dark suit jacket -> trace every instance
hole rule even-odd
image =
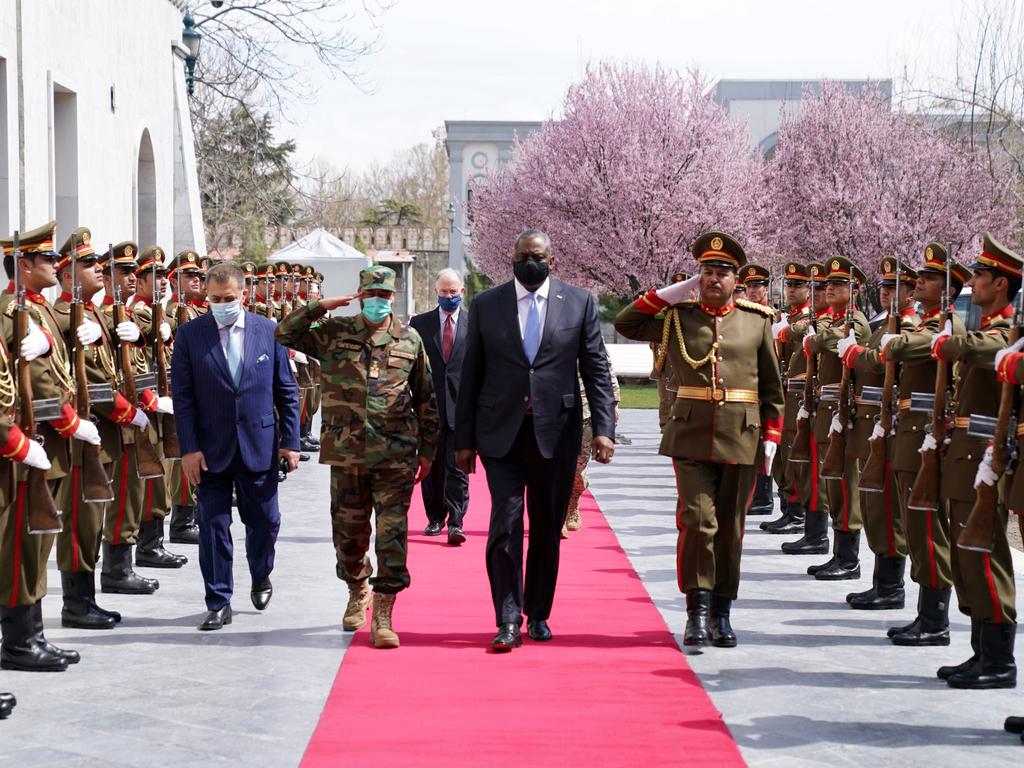
[[[422,339],[429,358],[441,424],[447,424],[449,429],[454,429],[455,424],[456,406],[469,323],[468,311],[464,306],[460,309],[455,329],[453,349],[450,359],[446,363],[443,356],[442,327],[439,309],[436,307],[430,311],[414,316],[410,321],[410,325],[418,332]]]
[[[456,412],[455,449],[473,449],[483,456],[502,457],[511,450],[532,395],[533,424],[539,449],[544,458],[575,456],[580,450],[582,430],[582,408],[577,377],[577,362],[589,402],[594,436],[614,437],[614,403],[609,373],[594,300],[590,293],[552,278],[540,347],[532,367],[525,356],[519,324],[515,286],[512,280],[482,293],[472,303]]]
[[[237,391],[232,381],[216,323],[212,315],[201,316],[181,326],[175,337],[172,364],[172,389],[176,425],[182,454],[202,451],[210,473],[223,471],[230,465],[237,447],[247,468],[254,472],[268,471],[275,466],[278,446],[298,450],[298,388],[290,368],[287,349],[276,343],[274,336],[276,324],[268,319],[246,311],[242,377]],[[276,428],[275,408],[279,418],[280,436]]]

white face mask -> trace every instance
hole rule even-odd
[[[235,324],[239,317],[241,312],[241,303],[239,299],[231,302],[215,303],[210,303],[210,309],[216,321],[222,325],[231,326]]]

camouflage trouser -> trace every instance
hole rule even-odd
[[[586,419],[583,424],[583,428],[581,448],[577,458],[573,487],[568,506],[568,514],[577,513],[580,499],[583,493],[589,486],[587,469],[591,458],[593,438],[591,423],[591,419]]]
[[[371,530],[371,516],[375,511],[376,533],[375,549],[379,573],[369,580],[374,590],[386,594],[397,593],[410,585],[410,577],[407,567],[408,511],[414,484],[417,463],[415,455],[386,460],[369,468],[363,463],[353,466],[331,466],[331,507],[333,538],[337,559],[337,576],[351,585],[371,577],[373,570],[368,556]]]
[[[100,537],[102,533],[105,509],[109,502],[84,502],[81,484],[81,467],[73,466],[70,474],[61,482],[60,493],[56,501],[58,506],[63,512],[63,530],[57,537],[57,563],[60,571],[69,573],[78,572],[93,573],[98,556]],[[106,474],[111,477],[113,464],[103,464]]]

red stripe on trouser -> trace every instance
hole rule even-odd
[[[892,510],[891,485],[891,464],[886,461],[885,466],[884,497],[884,501],[886,513],[886,525],[888,552],[890,557],[896,557],[897,553],[895,549],[895,535]]]
[[[993,623],[998,624],[1002,624],[1002,612],[991,566],[991,558],[989,553],[983,553],[982,556],[985,569],[985,576],[994,613]]]
[[[842,514],[842,520],[841,527],[844,531],[848,530],[848,517],[849,511],[848,506],[847,491],[844,477],[840,482],[843,509]]]
[[[80,467],[76,466],[72,468],[72,518],[71,525],[72,529],[71,533],[72,549],[72,571],[76,573],[79,569],[80,552],[79,533],[79,477]]]
[[[115,527],[112,538],[112,543],[117,546],[120,542],[121,534],[126,504],[129,462],[129,445],[123,447],[119,485],[118,502],[118,511],[115,522]]]
[[[300,422],[304,422],[306,419],[306,408],[305,401],[304,399],[300,411]]]
[[[146,522],[152,520],[152,488],[153,480],[151,479],[146,480],[145,515]]]
[[[190,488],[188,479],[187,479],[182,470],[181,477],[181,486],[182,490],[181,495],[181,506],[188,506]]]
[[[818,455],[816,442],[811,437],[810,446],[810,453],[811,485],[811,498],[808,511],[814,512],[818,511],[818,474],[819,469],[818,464]]]
[[[26,491],[26,481],[17,482],[17,492],[14,545],[12,562],[13,572],[11,595],[8,607],[13,608],[17,606],[20,578],[20,574],[24,520],[24,507]]]
[[[930,586],[933,590],[938,588],[937,581],[937,570],[933,529],[934,512],[929,511],[925,513],[927,522],[926,526],[929,561]]]
[[[799,500],[798,492],[797,492],[795,488],[789,499],[790,502],[798,502]]]

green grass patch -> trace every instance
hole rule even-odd
[[[656,381],[649,384],[631,384],[623,383],[620,387],[621,397],[620,408],[658,409],[659,405],[659,395]]]

